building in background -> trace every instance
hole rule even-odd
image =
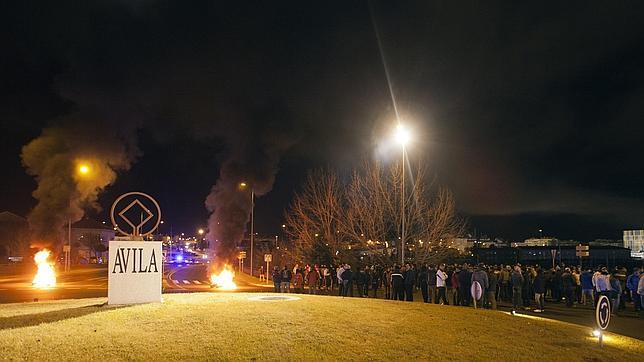
[[[116,233],[113,228],[106,224],[89,219],[84,219],[73,224],[71,232],[72,250],[72,259],[74,263],[86,264],[89,263],[102,263],[107,261],[107,253],[109,241],[114,239]]]
[[[632,258],[644,259],[644,230],[624,230],[623,235],[623,247],[629,249],[630,249]]]
[[[553,264],[558,265],[582,265],[591,267],[606,266],[612,268],[618,266],[624,266],[631,267],[638,264],[631,257],[629,250],[623,247],[607,246],[602,246],[590,247],[589,256],[581,259],[576,256],[576,251],[575,246],[520,246],[522,247],[502,248],[483,248],[472,250],[476,261],[488,264],[509,264],[520,263],[526,265],[534,265],[538,264],[544,267],[552,267]]]
[[[13,262],[20,262],[28,254],[29,246],[29,228],[27,220],[23,217],[8,211],[0,212],[0,263]]]

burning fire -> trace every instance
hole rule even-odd
[[[210,279],[212,285],[225,290],[233,290],[237,288],[237,287],[233,280],[234,274],[227,264],[222,271],[218,274],[211,274]]]
[[[37,288],[44,289],[55,287],[56,283],[56,277],[54,269],[53,264],[48,262],[47,258],[48,259],[51,253],[48,249],[44,249],[35,254],[34,259],[38,267],[38,270],[32,282],[32,285]]]

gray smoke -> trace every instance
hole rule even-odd
[[[109,121],[97,112],[85,111],[76,113],[60,121],[57,125],[44,129],[41,135],[23,147],[21,156],[23,164],[29,174],[34,176],[38,185],[33,194],[38,203],[28,216],[34,245],[48,245],[57,244],[61,238],[61,232],[70,218],[72,223],[82,219],[86,208],[92,207],[98,209],[97,199],[100,192],[109,185],[113,184],[117,177],[117,172],[129,169],[138,152],[134,139],[136,128],[128,126],[119,129],[116,123]],[[79,171],[82,166],[86,167],[86,174]]]
[[[219,178],[206,199],[206,208],[211,212],[208,223],[209,227],[208,239],[212,243],[211,247],[217,256],[218,260],[224,262],[231,262],[235,255],[236,248],[244,236],[252,207],[251,192],[254,192],[256,198],[266,194],[272,189],[275,179],[281,154],[294,143],[296,136],[293,131],[296,127],[290,127],[287,116],[284,111],[273,108],[258,112],[246,125],[227,135],[231,150],[221,167]],[[241,187],[241,183],[245,183],[245,187]]]

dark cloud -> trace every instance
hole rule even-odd
[[[219,159],[211,165],[198,164],[203,158],[177,159],[165,167],[221,167],[220,181],[229,169],[253,168],[234,173],[233,179],[261,174],[271,181],[283,152],[298,167],[280,170],[289,184],[309,167],[321,164],[345,167],[375,151],[394,117],[368,3],[327,3],[323,5],[275,3],[242,7],[207,1],[99,1],[83,4],[63,1],[49,4],[12,3],[3,5],[7,56],[2,61],[4,78],[0,111],[2,125],[24,143],[37,136],[43,126],[57,126],[57,117],[87,106],[98,108],[98,119],[114,119],[111,109],[126,110],[133,124],[159,144],[182,148],[185,142],[195,143],[195,150],[217,151]],[[644,147],[638,136],[642,133],[644,37],[640,16],[644,6],[637,3],[575,2],[527,3],[373,2],[372,6],[401,116],[416,132],[416,141],[410,147],[410,156],[423,155],[433,167],[440,181],[454,189],[460,209],[467,214],[504,215],[532,213],[566,213],[615,221],[597,227],[605,230],[637,223],[644,215],[644,194],[639,190],[644,171],[638,166]],[[215,180],[204,180],[194,198],[204,197]],[[262,172],[251,161],[264,158],[271,172]],[[287,205],[289,195],[285,191],[273,211]],[[140,161],[144,170],[154,156],[147,153]],[[482,229],[494,222],[481,218]],[[20,147],[12,144],[10,154]]]

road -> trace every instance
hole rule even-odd
[[[216,288],[211,288],[208,273],[208,264],[194,264],[196,265],[172,266],[168,267],[163,279],[164,292],[202,292],[206,291],[210,292],[219,290]],[[237,286],[236,291],[245,292],[254,292],[271,291],[273,286],[270,284],[261,283],[254,278],[244,274],[236,274],[234,280]]]
[[[107,268],[103,265],[76,266],[71,272],[58,274],[56,287],[48,290],[41,290],[34,288],[31,284],[34,272],[30,270],[22,270],[17,273],[0,275],[0,303],[7,303],[64,299],[78,298],[107,297]],[[183,265],[176,265],[164,264],[163,287],[163,293],[182,292],[209,292],[218,291],[218,288],[211,288],[207,271],[208,264]],[[248,276],[240,275],[235,277],[238,291],[251,292],[269,291],[273,285],[265,286]]]

